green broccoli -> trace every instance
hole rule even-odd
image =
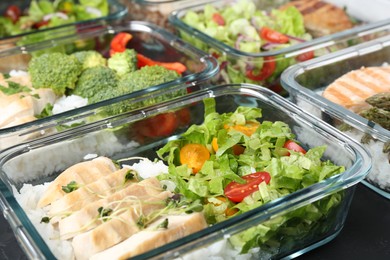
[[[39,56],[34,56],[31,60],[28,65],[28,71],[30,75],[33,88],[51,88],[58,95],[63,95],[67,89],[74,89],[78,77],[82,71],[82,66],[78,60],[73,56],[68,55],[61,53],[56,52],[54,53],[46,53]]]
[[[74,56],[75,56],[82,65],[83,70],[85,70],[85,69],[97,66],[106,66],[107,61],[106,60],[99,52],[92,50],[88,50],[90,51],[79,51],[72,54]]]
[[[117,85],[118,81],[117,76],[114,71],[107,67],[103,66],[97,66],[89,68],[82,72],[76,84],[76,88],[73,90],[72,94],[78,95],[88,99],[89,104],[94,103],[117,96]],[[105,93],[105,97],[102,97],[101,93]]]
[[[108,67],[109,67],[115,71],[116,71],[117,75],[120,76],[120,77],[137,70],[137,54],[135,50],[131,49],[127,49],[123,52],[118,52],[108,59]]]

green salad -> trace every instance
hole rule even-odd
[[[224,81],[228,83],[241,83],[245,82],[261,84],[268,86],[272,85],[278,78],[283,70],[289,66],[299,61],[310,59],[314,57],[314,52],[303,53],[295,57],[289,58],[266,55],[264,57],[257,55],[266,52],[280,50],[296,44],[311,40],[312,36],[308,34],[305,30],[303,18],[301,14],[296,8],[292,6],[282,10],[274,9],[268,12],[258,9],[253,1],[249,0],[239,0],[237,1],[230,1],[221,7],[211,4],[206,4],[202,11],[196,11],[190,10],[181,18],[183,22],[222,43],[234,48],[236,54],[222,52],[222,48],[216,49],[202,41],[201,41],[192,36],[181,31],[183,39],[208,52],[218,58],[222,68],[221,75]]]
[[[271,201],[285,196],[345,171],[344,167],[322,159],[326,146],[314,147],[306,151],[296,140],[290,128],[286,123],[279,121],[257,121],[263,116],[260,108],[239,106],[234,112],[220,114],[216,112],[215,99],[205,99],[205,121],[200,125],[193,125],[178,139],[170,141],[157,152],[158,156],[167,162],[169,167],[169,174],[162,174],[157,177],[161,180],[174,182],[176,186],[176,192],[193,202],[200,201],[203,205],[204,213],[209,224],[214,224],[261,206]],[[335,193],[320,200],[262,223],[230,238],[232,245],[245,253],[254,247],[269,248],[280,248],[290,241],[295,245],[294,239],[305,238],[310,235],[315,235],[318,227],[323,233],[327,226],[326,223],[333,211],[339,205],[342,198],[341,193]]]
[[[64,25],[82,21],[89,20],[109,15],[109,5],[108,0],[56,0],[52,1],[46,0],[32,0],[26,10],[21,10],[17,5],[9,5],[0,18],[0,38],[26,33],[31,31]]]

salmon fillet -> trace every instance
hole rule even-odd
[[[369,104],[365,102],[366,99],[378,93],[386,92],[390,92],[390,67],[363,67],[360,69],[352,71],[342,76],[329,85],[325,90],[322,95],[329,100],[346,108],[356,113],[358,113],[364,109],[369,107]]]
[[[192,214],[174,215],[161,218],[156,221],[146,229],[133,235],[124,241],[106,250],[94,255],[90,258],[91,260],[122,259],[126,259],[146,252],[153,249],[174,241],[208,227],[202,213],[194,213]],[[157,227],[165,219],[169,220],[167,229],[159,228]]]
[[[106,157],[99,157],[92,160],[79,163],[72,166],[67,169],[56,178],[49,186],[38,202],[38,207],[43,207],[63,197],[66,193],[62,190],[62,186],[67,186],[70,182],[75,181],[79,185],[87,184],[95,181],[102,177],[107,175],[111,173],[116,170],[116,167],[112,160]]]
[[[318,0],[293,0],[279,8],[284,9],[290,6],[294,6],[299,10],[303,17],[305,26],[306,28],[313,36],[318,37],[331,34],[337,32],[345,30],[353,27],[353,24],[348,16],[344,10],[330,3],[324,1]]]
[[[112,219],[108,220],[92,230],[74,237],[72,244],[76,258],[79,260],[89,259],[92,255],[104,250],[126,239],[132,235],[140,231],[140,229],[137,222],[141,215],[146,217],[165,207],[165,203],[160,203],[173,195],[170,191],[165,191],[154,197],[149,198],[141,205],[136,205],[122,213],[117,215],[113,212]],[[119,208],[117,212],[122,212]]]

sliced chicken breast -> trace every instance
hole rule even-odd
[[[148,199],[139,205],[135,205],[129,209],[127,209],[123,212],[123,208],[118,210],[119,214],[115,214],[115,212],[109,217],[113,217],[92,230],[74,237],[72,244],[76,258],[79,260],[89,259],[92,255],[104,250],[126,239],[132,235],[140,231],[140,227],[136,224],[141,216],[147,217],[165,207],[165,202],[168,197],[172,196],[172,192],[166,191]]]
[[[138,183],[134,183],[119,191],[105,198],[89,204],[85,207],[69,216],[59,221],[58,226],[61,239],[68,239],[94,228],[104,222],[105,219],[99,218],[99,209],[107,209],[112,210],[116,208],[131,207],[141,204],[149,198],[158,196],[163,190],[159,181],[155,178],[148,178]]]
[[[104,260],[108,259],[112,260],[117,259],[126,259],[146,252],[196,232],[207,227],[205,219],[202,213],[193,213],[193,214],[166,216],[168,217],[161,218],[156,221],[146,229],[135,234],[124,241],[106,250],[94,255],[89,259],[93,260]],[[168,224],[167,228],[159,228],[159,225],[166,219],[168,220]]]
[[[56,178],[50,185],[42,196],[38,203],[38,207],[43,207],[63,197],[66,193],[62,190],[62,186],[67,186],[70,182],[74,181],[81,186],[95,181],[102,177],[107,175],[111,173],[116,170],[116,167],[112,160],[106,157],[99,157],[92,160],[79,163],[72,166],[67,169]]]

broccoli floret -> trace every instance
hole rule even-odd
[[[74,56],[75,56],[82,65],[83,70],[85,70],[85,69],[97,66],[106,66],[107,61],[106,60],[101,54],[96,51],[92,50],[88,50],[90,51],[79,51],[72,54]]]
[[[180,76],[176,71],[167,69],[165,67],[157,65],[152,66],[145,66],[133,72],[126,75],[119,81],[118,88],[126,90],[128,93],[144,89],[153,86],[165,83],[176,79],[180,77]]]
[[[54,52],[56,53],[49,53],[43,54],[39,56],[34,56],[31,60],[28,66],[28,71],[31,77],[32,85],[35,88],[51,88],[58,95],[63,95],[67,89],[74,89],[78,77],[82,71],[82,66],[78,60],[73,56],[71,56],[61,53]]]
[[[101,66],[97,66],[89,68],[82,72],[77,82],[76,87],[72,93],[88,99],[88,103],[94,103],[117,96],[117,85],[118,81],[117,76],[114,71],[107,67]],[[101,94],[104,93],[104,95]]]
[[[118,52],[108,59],[108,67],[109,67],[115,71],[120,77],[127,74],[137,70],[137,54],[135,50],[131,49],[127,49],[123,52]]]

